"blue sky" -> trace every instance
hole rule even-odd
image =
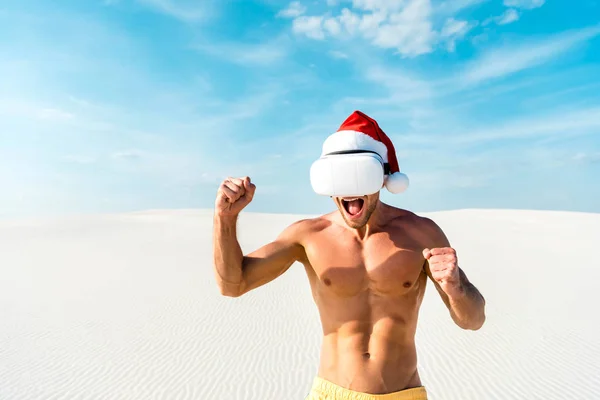
[[[258,189],[248,212],[319,213],[333,209],[331,199],[313,194],[309,181],[309,165],[319,156],[321,143],[356,108],[377,119],[396,146],[401,169],[411,178],[411,188],[401,196],[383,192],[383,201],[419,212],[463,208],[526,208],[600,212],[600,0],[563,1],[549,0],[341,0],[313,1],[135,0],[59,1],[23,0],[0,5],[0,217],[8,218],[76,213],[97,213],[170,208],[211,208],[219,181],[226,177],[250,175]]]

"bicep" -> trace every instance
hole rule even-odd
[[[249,254],[244,256],[242,264],[242,282],[240,290],[242,294],[259,287],[273,280],[287,271],[294,262],[300,260],[304,251],[302,246],[297,239],[297,233],[293,226],[285,231],[274,241],[260,248]]]

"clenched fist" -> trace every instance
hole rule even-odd
[[[423,249],[423,255],[428,262],[432,279],[436,281],[444,292],[450,296],[459,295],[462,293],[462,283],[461,281],[456,252],[452,247],[445,247],[443,248]]]
[[[215,205],[215,213],[219,216],[237,216],[241,211],[245,207],[251,202],[255,192],[256,186],[252,184],[249,177],[243,178],[228,178],[223,181],[218,190]]]

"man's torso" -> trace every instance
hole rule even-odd
[[[303,261],[310,283],[314,300],[319,310],[324,333],[318,376],[355,391],[377,394],[393,392],[422,385],[417,370],[417,360],[414,340],[418,314],[425,290],[427,278],[422,251],[428,244],[427,229],[422,229],[423,219],[409,212],[388,207],[386,218],[387,222],[380,230],[371,232],[362,241],[333,213],[307,222],[310,226],[301,241],[306,254]]]

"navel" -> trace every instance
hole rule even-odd
[[[363,352],[363,357],[366,361],[366,359],[370,359],[371,356],[369,352],[365,352],[364,354]]]
[[[407,281],[403,283],[403,286],[406,288],[410,288],[412,284],[410,283],[412,282]]]

